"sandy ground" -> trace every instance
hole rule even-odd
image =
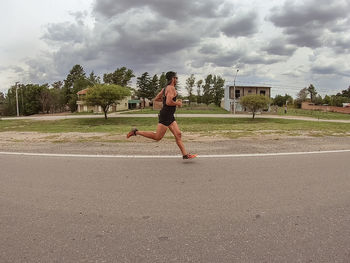
[[[167,133],[163,140],[156,142],[139,136],[130,138],[128,141],[124,135],[115,135],[100,133],[71,133],[53,134],[29,132],[0,132],[0,151],[48,153],[94,154],[107,154],[154,155],[176,155],[180,153],[174,139],[170,133]],[[291,136],[272,134],[266,134],[248,138],[230,139],[216,135],[211,137],[185,133],[183,139],[186,148],[189,152],[201,154],[224,154],[257,153],[294,152],[313,151],[336,150],[346,150],[350,149],[350,136],[336,137],[337,136],[327,137]]]

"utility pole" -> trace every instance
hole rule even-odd
[[[16,94],[16,103],[17,117],[19,117],[19,110],[18,99],[18,95],[17,84],[20,82],[16,82],[15,84]]]
[[[235,83],[237,75],[239,71],[239,69],[237,69],[234,79],[234,93],[233,91],[234,95],[234,101],[233,114],[236,114],[236,91],[235,93],[236,89],[235,90],[236,86]]]

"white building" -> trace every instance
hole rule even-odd
[[[240,112],[244,111],[244,110],[240,103],[240,98],[249,95],[263,95],[269,98],[270,98],[271,94],[271,87],[246,86],[231,86],[227,85],[225,88],[224,95],[224,108],[228,111],[233,112],[234,110],[234,104],[235,106],[235,110],[236,112]]]

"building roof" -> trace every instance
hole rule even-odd
[[[265,86],[242,86],[236,85],[235,87],[237,88],[267,88],[271,89],[271,87]],[[233,85],[229,86],[232,87],[234,87]]]
[[[78,92],[77,91],[77,95],[85,95],[87,92],[88,88],[82,90]]]

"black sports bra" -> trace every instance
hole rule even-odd
[[[167,87],[166,86],[163,90],[163,108],[166,107],[177,107],[175,106],[170,106],[166,104],[166,98],[165,91]],[[177,97],[176,95],[174,98],[173,96],[173,101],[175,102]]]

